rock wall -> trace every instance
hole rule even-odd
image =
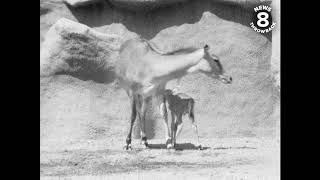
[[[143,37],[152,41],[163,51],[171,51],[179,48],[191,46],[199,47],[206,43],[212,47],[211,51],[220,57],[222,64],[234,80],[232,85],[224,85],[201,74],[189,75],[182,79],[180,90],[187,93],[195,98],[196,102],[195,110],[201,138],[239,136],[274,136],[279,126],[279,92],[273,83],[274,79],[271,68],[272,34],[262,35],[252,30],[249,26],[253,13],[244,7],[231,3],[204,0],[200,1],[189,1],[156,8],[149,11],[134,11],[119,7],[107,1],[100,1],[96,3],[78,7],[73,7],[60,1],[40,1],[40,48],[44,47],[45,34],[54,23],[62,17],[78,22],[87,26],[98,32],[116,35],[124,40],[139,36]],[[120,89],[112,82],[108,81],[103,82],[95,80],[94,73],[86,75],[86,79],[81,79],[79,74],[66,75],[60,74],[47,77],[40,77],[40,105],[41,143],[75,141],[82,139],[89,139],[106,138],[110,136],[125,137],[129,120],[129,102],[124,91]],[[162,121],[156,109],[150,108],[147,134],[149,138],[162,138],[164,134]],[[194,137],[190,124],[187,120],[180,137]],[[175,81],[168,83],[168,88],[175,86]]]

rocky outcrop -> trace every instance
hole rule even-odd
[[[270,62],[272,46],[270,41],[251,29],[236,23],[226,21],[209,12],[204,12],[199,22],[192,24],[185,24],[178,27],[170,27],[160,32],[152,40],[162,51],[171,51],[178,48],[194,46],[201,47],[206,43],[211,47],[210,51],[220,57],[220,59],[227,73],[231,75],[235,81],[230,85],[226,85],[201,74],[196,74],[184,77],[181,82],[181,86],[180,90],[194,97],[196,101],[196,111],[200,120],[199,124],[206,122],[206,126],[199,125],[204,129],[211,129],[211,133],[216,128],[221,130],[225,127],[238,127],[233,129],[225,129],[226,133],[234,134],[236,130],[240,134],[246,134],[246,127],[252,128],[262,126],[274,127],[276,121],[273,118],[274,109],[278,100],[275,89],[273,85],[273,79]],[[177,84],[173,81],[169,83],[168,87],[172,88]]]
[[[119,36],[115,35],[105,34],[96,31],[82,24],[63,18],[55,23],[46,34],[40,53],[40,76],[48,76],[56,74],[70,74],[81,79],[93,79],[100,82],[109,81],[113,80],[112,70],[115,61],[118,55],[118,51],[120,47],[122,40]]]

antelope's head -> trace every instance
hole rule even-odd
[[[228,75],[225,75],[224,69],[220,61],[218,56],[209,53],[209,47],[210,46],[206,45],[204,47],[204,54],[203,58],[199,63],[199,70],[208,76],[213,77],[211,78],[217,79],[226,84],[230,84],[232,81],[232,77]]]

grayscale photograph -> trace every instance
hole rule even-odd
[[[40,180],[47,180],[210,180],[280,180],[280,0],[40,0]]]

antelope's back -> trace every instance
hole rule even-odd
[[[130,82],[139,83],[144,81],[144,79],[150,70],[149,66],[148,65],[144,60],[143,62],[143,58],[147,52],[148,45],[144,42],[138,38],[134,38],[136,39],[131,39],[126,41],[121,45],[119,53],[119,58],[116,63],[116,72],[122,79],[127,81]]]

